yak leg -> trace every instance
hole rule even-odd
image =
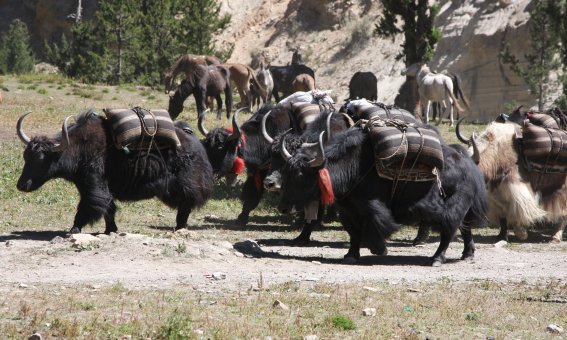
[[[260,176],[260,182],[261,184],[266,174],[262,171],[262,175],[249,175],[243,185],[241,196],[241,200],[243,201],[243,205],[242,210],[237,219],[237,224],[242,227],[245,227],[248,222],[250,212],[255,209],[258,205],[263,194],[264,190],[262,185],[257,186],[256,181],[257,181],[256,176]]]
[[[92,192],[80,193],[81,198],[78,205],[73,225],[69,232],[72,234],[81,233],[82,227],[95,222],[101,218],[109,209],[109,207],[112,203],[112,197],[107,187],[103,189]]]
[[[500,231],[497,237],[499,241],[501,240],[508,241],[508,228],[507,221],[505,218],[501,218],[500,221]]]
[[[349,235],[350,239],[350,243],[348,252],[344,255],[343,262],[345,264],[355,264],[360,258],[360,245],[361,241],[360,232],[361,223],[357,223],[354,219],[352,215],[345,209],[341,209],[339,212],[339,217],[343,226]]]
[[[430,227],[426,225],[422,225],[420,224],[419,226],[418,233],[414,240],[413,241],[413,246],[424,244],[428,240],[430,233]]]
[[[304,246],[308,244],[310,240],[310,236],[313,230],[317,227],[321,226],[325,209],[318,201],[314,201],[306,210],[304,215],[305,221],[302,230],[299,236],[292,240],[291,245],[294,246]],[[315,214],[309,214],[309,212],[315,212],[311,209],[317,208],[317,216],[310,216]],[[317,217],[314,220],[313,217]]]
[[[188,218],[191,212],[191,208],[189,202],[183,201],[185,202],[183,202],[179,204],[176,218],[176,225],[175,230],[181,229],[187,227],[187,224]]]
[[[461,259],[463,260],[467,259],[471,259],[474,258],[475,247],[474,242],[472,235],[471,227],[469,226],[462,226],[459,228],[463,238],[464,248]]]
[[[432,259],[432,266],[437,267],[441,266],[446,260],[445,254],[451,241],[456,233],[456,228],[451,228],[443,227],[440,234],[441,238],[439,246]]]
[[[109,206],[107,210],[104,215],[105,225],[105,231],[104,233],[108,235],[112,232],[117,232],[117,226],[115,222],[115,216],[117,208],[114,202],[115,201],[111,201]]]

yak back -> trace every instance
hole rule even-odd
[[[130,109],[102,109],[110,123],[114,144],[117,149],[123,149],[128,148],[129,150],[140,149],[147,149],[153,147],[163,148],[180,146],[180,142],[176,134],[173,122],[167,110],[148,110],[138,107]]]
[[[375,117],[366,123],[365,128],[368,132],[373,145],[376,168],[379,176],[385,178],[393,180],[416,181],[431,181],[436,179],[439,173],[443,169],[444,159],[439,135],[434,131],[414,124],[410,124],[394,119],[385,120]]]

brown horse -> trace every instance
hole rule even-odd
[[[246,65],[237,63],[227,63],[222,65],[229,69],[230,73],[230,79],[235,85],[240,96],[241,102],[237,105],[240,107],[251,107],[253,99],[250,86],[252,82],[255,89],[262,98],[267,97],[267,91],[259,82],[252,68]]]
[[[185,78],[189,77],[197,65],[218,65],[222,62],[215,56],[203,55],[198,55],[188,54],[182,56],[177,59],[170,69],[166,72],[164,76],[165,90],[166,93],[172,89],[176,78],[179,73],[185,73]]]
[[[193,94],[196,103],[198,114],[198,123],[200,131],[203,125],[203,121],[205,113],[205,102],[207,97],[215,97],[217,104],[217,119],[221,119],[222,104],[221,93],[224,92],[227,118],[230,118],[232,102],[232,91],[230,85],[230,72],[227,67],[221,65],[209,66],[197,65],[187,78],[183,80],[181,84],[170,98],[168,112],[173,120],[183,111],[183,104],[185,100],[189,95]]]
[[[304,73],[305,74],[300,74],[296,76],[292,83],[292,88],[294,92],[302,91],[307,92],[315,89],[315,81],[313,77],[311,75]]]

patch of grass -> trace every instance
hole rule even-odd
[[[38,86],[38,84],[32,84],[28,86],[25,88],[28,90],[36,90]]]
[[[38,88],[36,92],[43,95],[47,94],[47,89],[43,88]]]
[[[334,315],[336,316],[332,316],[331,320],[333,327],[337,328],[341,330],[353,330],[357,328],[357,326],[348,316],[342,315]]]

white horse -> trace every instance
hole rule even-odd
[[[454,123],[453,114],[453,107],[459,112],[465,111],[459,103],[456,93],[459,93],[465,104],[468,108],[468,103],[466,99],[463,95],[458,82],[454,84],[453,79],[457,79],[444,74],[438,74],[431,72],[427,65],[422,63],[414,63],[401,72],[404,75],[417,78],[416,79],[420,101],[426,103],[425,112],[426,123],[429,123],[429,111],[431,102],[440,102],[445,111],[448,109],[451,127]],[[441,123],[443,115],[440,113],[437,124]]]

